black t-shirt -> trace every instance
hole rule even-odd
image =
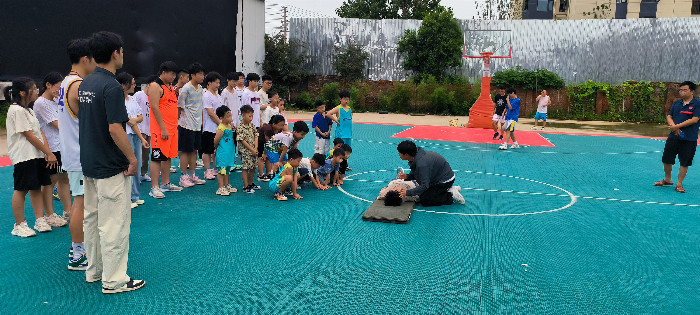
[[[500,115],[502,115],[507,105],[507,97],[509,96],[505,95],[501,96],[500,94],[496,94],[495,99],[494,101],[496,105],[496,109],[495,114]]]
[[[128,119],[125,104],[124,92],[122,86],[116,80],[115,75],[105,69],[97,67],[93,74],[88,75],[82,82],[79,88],[79,130],[80,158],[84,175],[91,178],[102,179],[114,176],[128,169],[129,162],[113,140],[109,131],[109,125],[118,123],[125,127],[125,123]]]

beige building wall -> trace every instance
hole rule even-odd
[[[568,20],[591,19],[595,18],[601,19],[610,19],[615,18],[616,9],[617,5],[616,0],[569,0],[569,7],[567,12],[558,12],[561,4],[561,0],[554,0],[554,20]],[[698,14],[692,16],[691,12],[692,0],[660,0],[657,5],[657,18],[688,17],[700,17]],[[629,19],[639,18],[641,0],[628,0],[626,17]],[[595,8],[602,4],[609,5],[609,10],[595,10]],[[596,17],[591,14],[586,13],[598,13]]]

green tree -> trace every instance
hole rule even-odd
[[[347,0],[335,11],[339,16],[343,18],[378,19],[423,19],[429,13],[444,7],[440,5],[440,0]]]
[[[418,30],[407,30],[398,43],[397,50],[404,59],[403,68],[407,70],[413,71],[416,75],[421,76],[429,74],[441,79],[448,69],[461,65],[462,54],[463,36],[461,27],[450,9],[442,8],[428,14],[423,20],[422,24]]]
[[[334,68],[337,73],[342,76],[351,79],[362,79],[364,76],[366,66],[366,62],[369,58],[369,54],[363,50],[362,45],[350,44],[345,48],[336,47],[334,56],[333,65]]]
[[[305,80],[310,74],[302,65],[308,61],[309,57],[306,53],[306,45],[300,41],[292,39],[287,42],[282,34],[271,36],[265,34],[265,60],[262,64],[263,72],[271,76],[278,87],[274,88],[277,90],[288,88],[296,86]]]

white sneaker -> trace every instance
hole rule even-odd
[[[231,184],[228,184],[224,187],[231,193],[236,193],[238,190],[230,185]]]
[[[541,130],[545,130],[545,127],[542,127]]]
[[[132,202],[131,205],[131,209],[133,209],[137,207],[139,205],[135,202]]]
[[[503,150],[507,150],[508,148],[507,144],[505,143],[502,144],[502,145],[498,147],[498,149]]]
[[[537,126],[533,126],[532,128],[531,126],[531,130],[536,130],[537,128]]]
[[[462,204],[462,205],[465,204],[465,200],[461,193],[460,194],[461,187],[457,186],[453,186],[448,190],[452,195],[453,200],[455,203]]]
[[[146,202],[144,200],[140,200],[140,199],[135,202],[137,205],[142,205]]]
[[[14,227],[11,233],[13,235],[21,237],[31,237],[36,236],[36,232],[32,229],[28,227],[28,226],[25,220],[24,222],[23,222],[19,224],[14,224]]]
[[[46,222],[52,227],[61,227],[66,226],[68,222],[60,216],[58,215],[54,212],[53,214],[47,217],[46,218]]]
[[[202,159],[198,159],[196,162],[196,168],[203,168],[204,166],[203,160]]]
[[[216,192],[217,195],[225,196],[229,196],[230,194],[229,190],[225,187],[220,187],[222,188],[218,188]]]
[[[161,199],[165,198],[165,196],[159,187],[152,187],[149,193],[150,196],[156,199]]]
[[[517,143],[515,143],[509,148],[514,149],[520,148],[519,144]]]
[[[170,168],[170,173],[175,173],[176,171],[177,170],[173,167]]]
[[[65,209],[62,215],[62,218],[66,220],[69,220],[70,218],[70,211],[67,211]]]
[[[183,190],[183,188],[178,186],[171,183],[166,184],[168,185],[162,185],[160,186],[160,190],[163,192],[178,192]]]
[[[52,230],[50,225],[48,223],[46,217],[39,217],[41,218],[37,218],[35,222],[34,229],[38,231],[39,232],[49,232]]]

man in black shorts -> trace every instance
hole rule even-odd
[[[685,193],[682,183],[693,160],[697,145],[700,116],[700,109],[696,109],[700,104],[700,100],[694,98],[694,93],[696,86],[692,81],[684,81],[679,88],[679,92],[681,99],[674,102],[671,107],[666,118],[671,131],[666,142],[663,154],[662,161],[664,165],[665,179],[654,183],[655,186],[659,186],[674,185],[671,176],[672,170],[677,155],[680,165],[678,180],[675,190],[678,192]]]

